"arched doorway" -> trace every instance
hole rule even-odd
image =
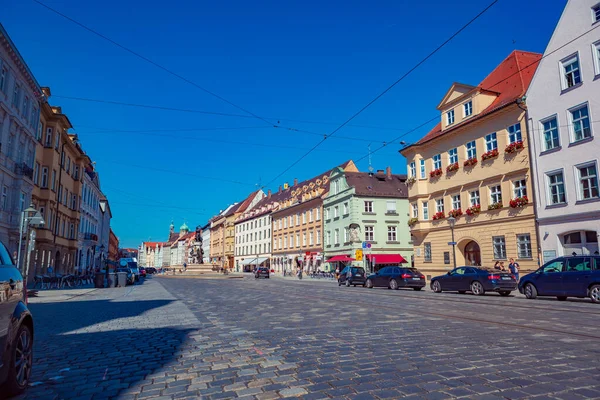
[[[480,248],[477,242],[471,241],[464,247],[465,264],[472,266],[481,266],[481,257]]]

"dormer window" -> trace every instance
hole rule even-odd
[[[472,102],[471,100],[463,105],[464,116],[465,118],[471,116],[473,111]]]
[[[446,113],[446,117],[447,125],[451,125],[454,123],[455,119],[454,110],[451,110]]]

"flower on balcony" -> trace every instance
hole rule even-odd
[[[448,216],[448,217],[452,217],[456,218],[462,215],[463,213],[461,209],[459,208],[460,209],[456,209],[449,211]]]
[[[406,183],[407,185],[411,185],[415,183],[416,182],[416,178],[414,176],[410,176],[412,177],[407,178]]]
[[[523,197],[518,197],[510,201],[510,206],[511,208],[515,208],[524,207],[527,203],[528,205],[528,200],[527,196],[521,196]]]
[[[498,157],[499,153],[498,149],[494,149],[492,150],[487,152],[481,155],[482,162],[483,161],[491,159]]]
[[[472,206],[467,209],[466,212],[467,215],[472,216],[477,214],[480,213],[481,209],[481,207],[478,203],[477,205]]]
[[[478,161],[477,158],[471,158],[466,160],[465,160],[463,164],[465,168],[466,167],[470,167],[476,165]]]
[[[500,201],[498,202],[493,203],[489,205],[488,206],[488,210],[494,210],[501,209],[503,207],[503,203]]]
[[[418,218],[413,217],[408,220],[408,226],[411,227],[415,225],[418,221]]]
[[[440,220],[445,218],[445,216],[444,212],[436,212],[433,216],[432,220]]]
[[[443,173],[441,168],[437,168],[439,169],[432,170],[430,173],[430,178],[436,178],[442,175]]]
[[[449,173],[457,171],[459,169],[459,165],[458,162],[455,162],[455,163],[448,165],[446,169],[446,172]]]
[[[524,145],[522,141],[518,141],[510,144],[505,148],[505,152],[509,154],[515,153],[518,151],[523,149],[524,147]]]

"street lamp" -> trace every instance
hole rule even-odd
[[[450,216],[447,220],[450,226],[451,230],[451,240],[453,255],[453,263],[455,269],[456,267],[456,259],[455,248],[456,244],[454,234],[454,228],[456,221],[455,217]]]

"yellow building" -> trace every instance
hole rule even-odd
[[[40,117],[41,129],[37,139],[34,172],[34,187],[32,199],[35,208],[39,210],[45,221],[44,229],[37,229],[35,249],[30,270],[34,274],[47,273],[47,267],[52,266],[55,273],[73,273],[76,262],[76,255],[78,248],[78,230],[80,219],[80,197],[84,167],[91,162],[82,149],[75,136],[67,132],[72,126],[68,118],[59,107],[50,105],[47,100],[42,103]],[[46,100],[50,95],[50,88],[42,88]]]
[[[452,230],[448,218],[455,216],[454,239],[457,265],[476,265],[492,267],[496,261],[504,261],[508,268],[508,259],[515,258],[523,271],[537,268],[538,253],[529,159],[524,96],[540,59],[540,54],[514,51],[500,65],[477,86],[454,83],[438,106],[442,121],[421,140],[399,151],[407,158],[409,180],[410,224],[414,248],[415,266],[429,277],[444,273],[453,268]]]

